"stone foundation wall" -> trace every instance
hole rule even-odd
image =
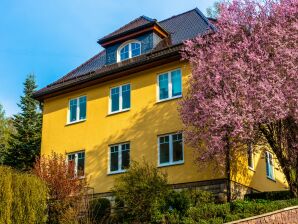
[[[298,206],[293,206],[295,207],[291,207],[280,210],[275,211],[270,213],[266,213],[261,215],[248,218],[232,222],[229,222],[229,224],[298,224]]]

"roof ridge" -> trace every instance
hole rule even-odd
[[[144,19],[146,20],[150,23],[155,21],[157,21],[146,16],[142,15],[143,16],[140,16],[136,18],[128,23],[120,27],[109,34],[105,35],[104,37],[100,38],[101,39],[99,40],[104,39],[109,36],[115,33],[116,33],[122,29],[123,29],[136,22],[137,21],[142,20],[140,19]]]
[[[188,13],[192,11],[196,11],[197,8],[198,10],[197,6],[196,8],[186,11],[176,15],[170,17],[163,20],[157,22],[161,23],[168,20],[173,19],[173,18],[181,16]]]

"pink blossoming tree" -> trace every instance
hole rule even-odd
[[[246,143],[253,140],[257,134],[261,134],[276,155],[277,159],[293,193],[298,197],[298,77],[297,73],[298,63],[298,0],[233,0],[229,2],[225,2],[219,5],[220,12],[216,24],[217,32],[210,32],[205,35],[186,42],[182,54],[184,58],[190,61],[192,68],[192,75],[190,79],[188,96],[183,100],[180,111],[182,119],[186,129],[186,139],[190,144],[201,152],[198,160],[203,161],[213,160],[226,161],[223,156],[230,158],[229,151],[238,144]],[[236,147],[243,151],[247,148]]]

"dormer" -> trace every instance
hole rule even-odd
[[[145,16],[141,16],[117,30],[106,36],[98,40],[98,42],[101,46],[105,48],[106,52],[106,64],[110,64],[124,61],[134,57],[136,57],[149,52],[163,39],[169,36],[168,32],[161,27],[156,20]]]

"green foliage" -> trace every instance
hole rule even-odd
[[[92,218],[96,223],[100,223],[107,219],[110,215],[111,211],[111,205],[110,200],[109,200],[105,198],[100,198],[96,199],[93,199],[90,203],[90,212],[89,210],[90,215]]]
[[[244,201],[240,200],[229,203],[221,204],[216,204],[212,203],[202,204],[196,207],[191,207],[188,211],[186,215],[182,220],[184,220],[183,223],[221,223],[228,222],[249,217],[269,212],[296,205],[298,205],[298,199],[292,199],[288,200],[284,200],[272,201],[264,200],[248,201]]]
[[[41,136],[41,130],[42,116],[38,108],[39,103],[32,98],[32,94],[37,87],[35,81],[34,75],[29,75],[24,83],[24,96],[21,96],[21,102],[17,105],[21,108],[21,112],[13,117],[12,122],[17,132],[11,135],[9,139],[9,146],[7,152],[5,156],[4,164],[8,165],[21,170],[28,170],[32,168],[35,161],[40,152]]]
[[[209,203],[213,203],[215,202],[215,198],[213,194],[213,193],[210,192],[197,189],[189,189],[185,191],[190,199],[191,206],[195,207],[196,206],[200,206],[198,205]]]
[[[0,223],[13,224],[21,224],[26,223],[30,224],[39,223],[46,223],[46,209],[47,189],[44,183],[40,179],[33,175],[25,173],[20,173],[10,168],[4,167],[0,167]]]
[[[167,176],[164,174],[154,166],[151,165],[144,161],[142,165],[138,163],[134,162],[126,173],[122,175],[117,179],[115,184],[114,191],[116,196],[119,200],[124,202],[125,206],[124,210],[127,214],[130,220],[128,221],[142,222],[140,223],[148,222],[152,223],[160,221],[161,216],[161,211],[165,206],[165,196],[168,194],[169,190],[167,183]]]
[[[216,19],[220,13],[220,3],[223,1],[216,1],[213,5],[212,7],[209,7],[206,9],[207,15],[209,18],[213,18]]]
[[[190,198],[186,191],[182,191],[180,192],[172,190],[166,197],[165,201],[166,207],[166,209],[175,211],[178,215],[183,216],[185,215],[190,206]]]
[[[293,196],[292,192],[288,191],[273,191],[271,192],[263,192],[253,193],[245,195],[245,199],[250,200],[257,199],[274,200],[284,200],[293,198]]]
[[[12,120],[8,118],[5,117],[5,112],[2,105],[0,103],[0,163],[1,165],[4,161],[4,157],[7,151],[8,145],[8,141],[9,137],[13,132],[14,134],[14,128],[12,124]]]

